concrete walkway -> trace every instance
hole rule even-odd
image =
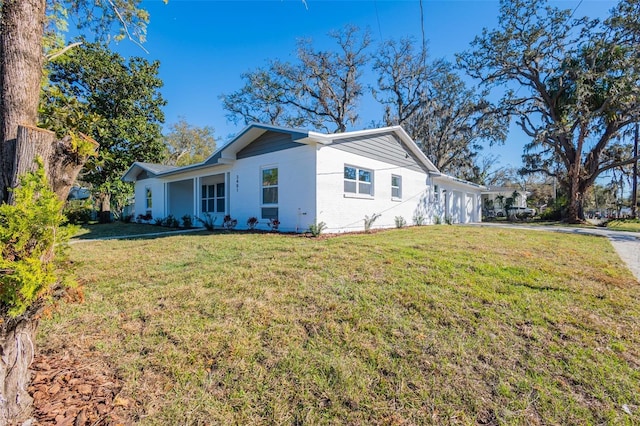
[[[539,231],[557,232],[607,237],[620,257],[626,264],[635,277],[640,283],[640,233],[610,230],[605,228],[585,228],[573,227],[551,226],[540,226],[521,224],[497,223],[483,223],[468,224],[473,226],[498,227]]]

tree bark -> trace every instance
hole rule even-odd
[[[12,184],[17,130],[19,125],[36,125],[44,56],[42,46],[46,4],[46,0],[3,0],[1,4],[2,24],[0,31],[0,98],[0,202],[8,200],[8,187]]]
[[[581,198],[579,180],[580,164],[574,164],[569,168],[568,179],[568,196],[567,217],[567,221],[572,224],[581,222],[580,214],[581,210]]]
[[[637,218],[638,216],[637,206],[638,206],[638,148],[639,138],[639,125],[637,122],[635,126],[634,147],[633,154],[636,159],[633,164],[632,183],[632,189],[631,208],[632,218]]]
[[[29,367],[34,355],[35,334],[37,327],[37,308],[40,304],[36,302],[34,306],[18,318],[12,318],[5,313],[0,315],[0,425],[19,424],[28,419],[31,413],[32,399],[27,391],[27,386],[30,381]],[[15,147],[15,159],[12,166],[11,187],[16,187],[19,183],[19,176],[37,168],[36,157],[42,158],[49,183],[59,199],[66,200],[70,189],[88,157],[79,155],[69,136],[59,141],[53,132],[30,126],[18,126]],[[84,141],[97,147],[97,142],[83,135]],[[45,263],[52,260],[46,258]]]
[[[98,196],[99,210],[99,223],[111,223],[111,213],[110,194],[106,193],[103,193]]]
[[[18,126],[17,137],[15,147],[15,159],[13,168],[12,187],[18,186],[20,176],[27,172],[34,171],[37,167],[36,158],[40,157],[43,161],[46,174],[49,184],[60,200],[64,201],[68,198],[69,191],[86,161],[88,156],[79,155],[69,136],[57,141],[55,134],[48,130],[30,126]],[[98,143],[87,136],[81,134],[80,138],[97,149]],[[9,202],[13,201],[10,194]]]
[[[3,321],[0,327],[0,425],[7,425],[21,424],[30,418],[32,411],[31,407],[32,399],[27,389],[30,381],[30,374],[29,367],[35,354],[35,337],[37,325],[37,315],[39,306],[33,306],[22,316],[8,319],[7,315],[2,315]]]

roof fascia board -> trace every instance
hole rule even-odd
[[[464,186],[476,188],[474,189],[481,189],[479,190],[484,191],[488,188],[487,187],[476,183],[471,182],[451,176],[446,174],[441,173],[436,177],[445,180],[447,180],[452,183],[456,183]]]

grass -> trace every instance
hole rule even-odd
[[[39,349],[51,353],[76,352],[111,365],[124,384],[122,396],[132,401],[131,420],[143,424],[372,424],[640,424],[640,287],[625,268],[605,238],[501,229],[433,225],[319,239],[290,236],[245,233],[185,235],[73,245],[70,250],[85,288],[84,304],[61,304],[51,317],[40,322]]]
[[[133,235],[144,235],[160,233],[165,233],[179,231],[179,229],[160,226],[156,226],[149,224],[128,223],[117,221],[107,225],[99,224],[91,224],[81,225],[77,233],[72,239],[77,240],[115,238]]]
[[[615,230],[635,232],[640,232],[640,219],[624,219],[620,220],[612,220],[606,223],[608,228]]]

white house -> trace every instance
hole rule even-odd
[[[522,209],[527,208],[527,198],[529,193],[514,187],[494,186],[489,186],[484,190],[482,192],[482,204],[485,216],[492,217],[503,214],[506,206],[510,205],[514,208],[518,208]]]
[[[481,221],[481,193],[484,187],[441,174],[400,126],[334,134],[327,134],[260,124],[251,124],[232,140],[201,163],[183,167],[172,167],[135,162],[124,175],[123,180],[135,183],[135,215],[148,215],[154,218],[163,218],[172,215],[178,219],[186,215],[202,218],[206,214],[217,217],[216,225],[221,225],[224,216],[228,215],[237,220],[239,229],[245,228],[248,218],[255,217],[259,220],[257,229],[268,229],[269,220],[277,218],[280,222],[280,230],[286,232],[305,232],[311,224],[325,222],[327,232],[345,232],[363,230],[365,216],[380,215],[371,228],[395,227],[396,218],[403,218],[408,225],[416,223],[429,224],[441,222],[464,223]]]

